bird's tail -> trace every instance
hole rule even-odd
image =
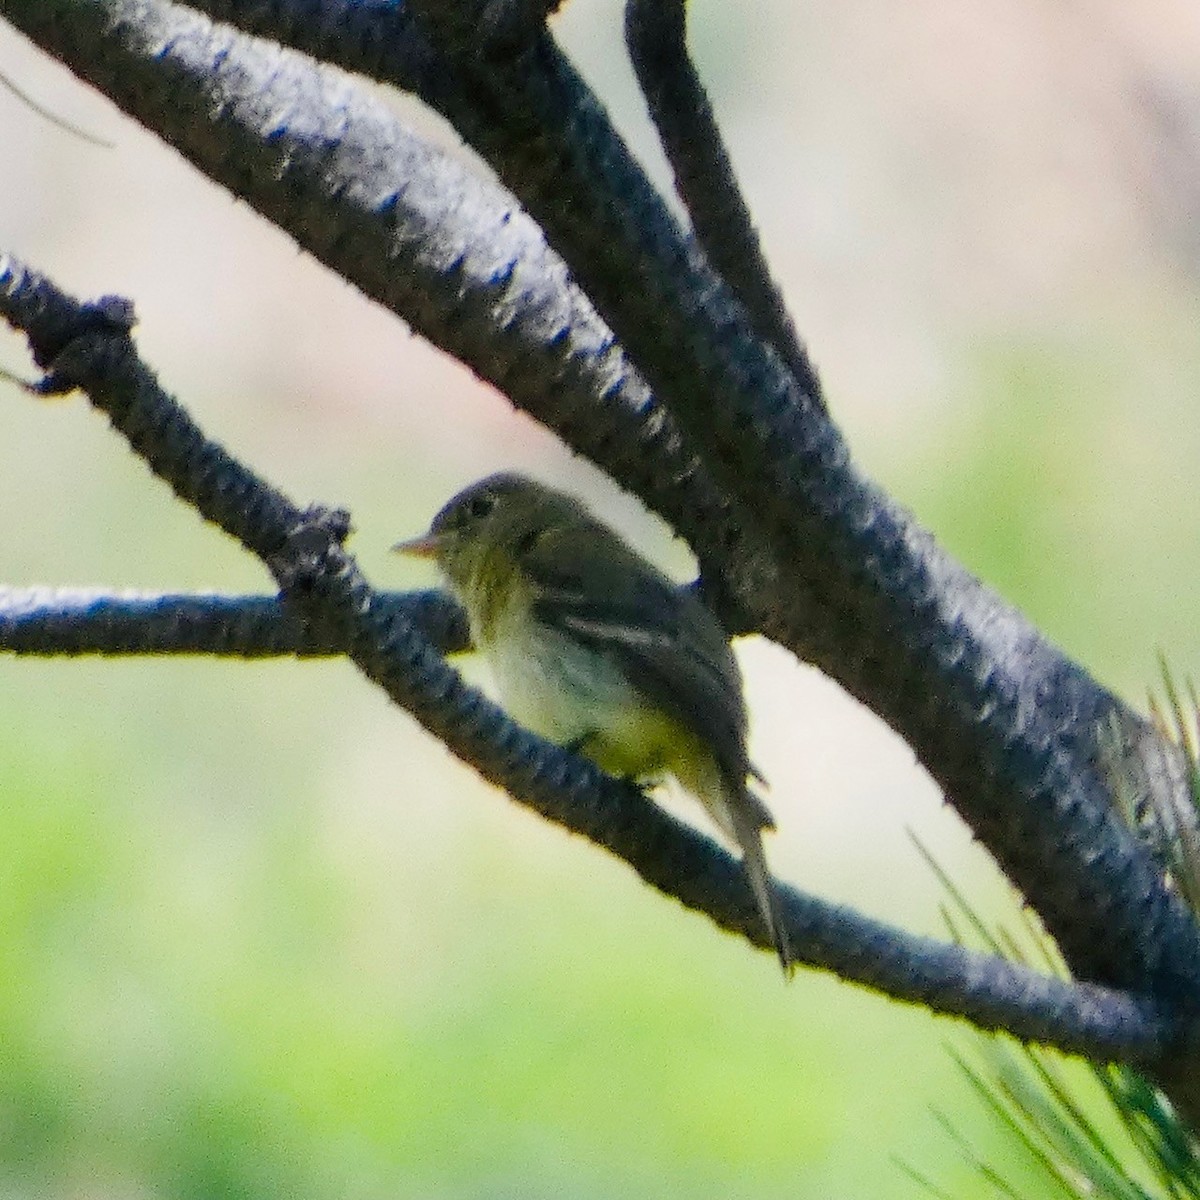
[[[794,960],[784,931],[777,889],[768,869],[762,842],[762,827],[756,809],[761,807],[761,802],[753,803],[758,798],[747,795],[751,803],[740,803],[736,800],[727,801],[734,835],[742,852],[743,865],[752,891],[786,977],[790,977]]]
[[[790,977],[794,961],[784,930],[777,889],[768,870],[762,842],[762,830],[775,828],[772,816],[761,799],[741,781],[735,784],[711,757],[697,755],[680,763],[675,770],[680,782],[701,800],[721,830],[739,847],[745,872],[768,934],[778,956],[786,977]]]

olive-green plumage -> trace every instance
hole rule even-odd
[[[474,644],[489,661],[503,702],[516,720],[557,744],[574,747],[613,775],[650,781],[670,774],[701,800],[721,830],[738,845],[759,909],[786,972],[791,962],[762,848],[761,830],[774,827],[769,811],[748,787],[747,722],[739,670],[725,634],[715,617],[695,595],[678,587],[573,498],[516,474],[491,475],[456,495],[437,513],[427,534],[396,546],[397,550],[433,557],[468,615]]]

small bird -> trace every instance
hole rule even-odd
[[[770,812],[748,786],[747,721],[739,670],[727,637],[714,615],[691,590],[681,589],[574,498],[512,472],[487,477],[458,493],[436,514],[427,533],[395,545],[393,551],[435,560],[449,587],[467,612],[473,643],[489,662],[503,704],[518,722],[551,741],[580,752],[612,775],[650,783],[670,774],[702,802],[717,825],[739,847],[750,886],[786,974],[792,964],[763,850],[761,830],[775,828]]]

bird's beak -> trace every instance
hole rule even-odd
[[[409,556],[428,559],[435,558],[438,552],[439,544],[437,536],[430,531],[410,539],[398,542],[390,548],[392,552]]]

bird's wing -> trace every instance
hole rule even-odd
[[[716,619],[696,596],[676,585],[603,526],[584,529],[548,530],[525,550],[521,561],[535,590],[534,617],[546,624],[568,630],[574,637],[616,663],[642,695],[695,734],[710,748],[730,786],[742,792],[750,769],[745,743],[746,719],[739,672],[725,634]],[[766,824],[770,820],[760,803]]]

